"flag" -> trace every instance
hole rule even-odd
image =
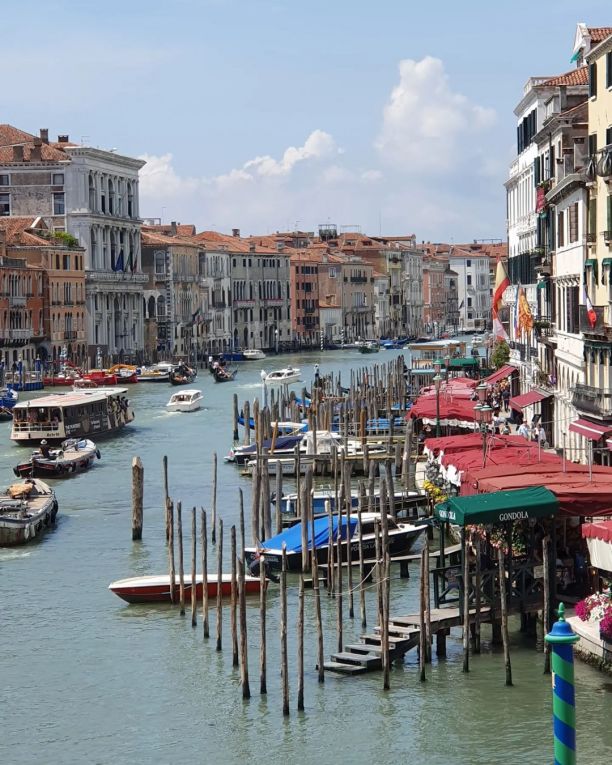
[[[521,286],[520,283],[516,286],[515,299],[513,309],[513,316],[514,338],[518,337],[520,331],[519,318],[519,298]]]
[[[492,317],[493,331],[496,339],[508,341],[508,335],[501,322],[498,315],[501,307],[504,292],[510,285],[510,281],[504,265],[502,261],[498,258],[497,265],[495,287],[493,296],[492,309]]]
[[[519,298],[518,302],[519,306],[518,310],[519,314],[518,321],[519,319],[519,328],[526,332],[530,332],[533,327],[533,316],[528,302],[526,296],[524,288],[521,287],[519,293]]]
[[[586,290],[584,287],[584,297],[586,309],[586,313],[589,324],[592,329],[594,328],[597,322],[597,316],[595,310]]]
[[[201,312],[201,307],[198,307],[194,313],[192,315],[192,324],[195,323],[196,319],[199,315]]]
[[[464,301],[463,299],[458,307],[459,310],[463,309],[464,305]]]

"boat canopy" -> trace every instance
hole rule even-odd
[[[559,508],[559,503],[555,495],[549,490],[542,486],[535,486],[530,488],[507,491],[501,491],[464,497],[452,497],[442,503],[437,504],[434,511],[435,515],[439,520],[446,521],[462,526],[473,524],[492,524],[531,518],[540,518],[556,514]]]
[[[275,536],[262,542],[260,546],[263,550],[276,551],[281,550],[284,542],[288,553],[302,553],[302,523],[300,522]],[[314,538],[316,547],[326,546],[329,542],[329,518],[314,519]],[[357,525],[357,518],[350,517],[350,527],[347,517],[341,517],[341,525],[340,538],[344,539],[352,537]],[[333,540],[337,540],[338,534],[338,518],[334,517],[332,521],[332,531]],[[312,538],[313,524],[308,523],[308,550],[312,549]]]

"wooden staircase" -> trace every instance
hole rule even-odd
[[[383,649],[380,626],[376,626],[373,634],[365,634],[360,637],[361,643],[346,645],[343,651],[331,655],[331,661],[324,664],[324,669],[329,672],[348,675],[355,675],[382,669],[382,657]],[[401,660],[406,652],[418,644],[419,640],[419,629],[396,626],[392,622],[389,626],[388,642],[390,661]]]

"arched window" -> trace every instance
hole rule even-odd
[[[88,183],[89,209],[92,212],[97,212],[97,208],[96,189],[95,184],[94,177],[92,173],[90,173]]]

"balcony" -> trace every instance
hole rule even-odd
[[[232,303],[234,308],[246,307],[249,308],[254,306],[256,301],[253,299],[240,299],[234,298]]]
[[[612,240],[612,230],[607,230],[603,232],[603,237],[606,244],[609,245]]]
[[[23,295],[19,296],[15,295],[9,295],[9,306],[13,307],[26,306],[27,298]]]
[[[303,309],[304,313],[308,315],[311,315],[315,313],[315,308],[314,306],[310,306]]]
[[[351,276],[350,278],[350,282],[352,283],[361,284],[367,283],[367,277],[363,276]]]
[[[587,243],[590,244],[595,244],[596,242],[597,237],[596,233],[587,233],[586,238]]]
[[[580,304],[579,309],[579,329],[586,334],[594,334],[599,335],[606,334],[608,330],[605,323],[605,307],[601,306],[594,306],[595,318],[594,324],[587,315],[586,306]]]
[[[78,334],[76,330],[65,330],[63,333],[63,338],[66,340],[73,340],[77,339],[77,334]]]
[[[31,329],[19,329],[5,328],[0,330],[0,339],[7,341],[27,341],[32,337],[33,333]]]
[[[86,279],[88,282],[101,283],[115,283],[136,284],[143,284],[148,282],[149,276],[143,273],[120,272],[94,270],[92,271],[86,271]]]
[[[576,384],[573,390],[572,397],[572,405],[581,413],[588,414],[593,416],[607,419],[612,417],[612,389],[607,389],[597,388],[582,384]]]

